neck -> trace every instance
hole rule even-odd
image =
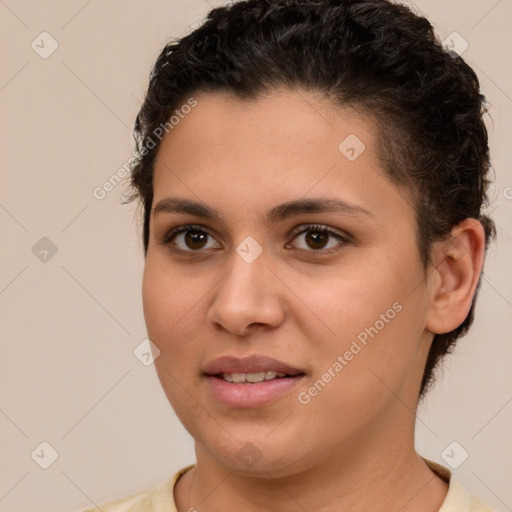
[[[381,436],[359,433],[358,439],[353,439],[346,445],[357,447],[357,450],[342,448],[330,451],[329,457],[321,457],[322,462],[317,464],[304,462],[302,471],[287,472],[261,471],[252,475],[242,474],[221,465],[207,452],[196,445],[197,464],[178,481],[175,491],[176,504],[179,512],[194,510],[209,512],[221,510],[228,512],[243,510],[249,512],[313,510],[320,512],[347,510],[352,512],[401,510],[399,512],[437,512],[445,499],[448,485],[434,473],[414,450],[414,428],[412,424],[409,437],[395,429],[384,441]]]

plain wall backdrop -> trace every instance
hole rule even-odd
[[[0,277],[1,347],[0,430],[1,434],[0,511],[74,512],[151,487],[195,460],[192,439],[177,420],[162,390],[153,365],[145,366],[133,353],[146,336],[141,299],[143,255],[135,204],[121,205],[122,183],[99,200],[92,193],[128,162],[133,150],[132,127],[147,86],[150,69],[164,44],[172,37],[184,35],[214,7],[223,4],[212,0],[155,0],[151,2],[83,0],[32,2],[0,0],[0,43],[3,63],[0,68],[1,148],[0,220],[2,228]],[[512,2],[508,0],[416,0],[414,9],[427,15],[443,40],[455,31],[469,44],[462,57],[475,69],[490,104],[490,116],[486,116],[496,182],[492,189],[490,208],[498,228],[498,243],[488,252],[474,326],[443,366],[442,375],[418,413],[416,445],[421,455],[447,465],[441,453],[454,441],[470,455],[453,473],[469,489],[500,511],[512,510],[511,458],[512,390],[512,285],[512,160],[510,151],[512,102]]]

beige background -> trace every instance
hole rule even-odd
[[[1,156],[0,220],[2,228],[2,258],[0,268],[0,303],[2,324],[0,414],[1,447],[0,480],[0,511],[74,512],[154,485],[195,460],[192,441],[175,416],[162,391],[153,366],[144,366],[132,353],[146,336],[140,294],[143,259],[133,205],[120,205],[121,185],[99,201],[91,193],[127,162],[133,148],[131,130],[155,58],[171,36],[183,35],[216,4],[211,0],[155,0],[151,2],[82,0],[31,2],[0,0],[2,64],[0,68]],[[511,459],[512,381],[511,377],[512,277],[510,264],[512,223],[511,116],[512,112],[511,35],[512,2],[508,0],[418,0],[415,7],[427,13],[442,39],[455,30],[470,44],[463,57],[474,67],[492,107],[489,125],[493,165],[497,176],[492,207],[500,238],[487,257],[484,282],[474,327],[445,365],[444,376],[419,412],[416,446],[421,454],[446,465],[440,454],[454,440],[469,453],[469,458],[453,473],[470,489],[499,510],[512,510]],[[31,46],[45,30],[58,42],[58,50],[43,60]],[[49,238],[58,252],[42,263],[31,248],[43,237]],[[38,465],[49,461],[51,449],[39,446],[44,440],[58,452],[58,459],[46,470]]]

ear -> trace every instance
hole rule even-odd
[[[464,321],[470,309],[483,266],[485,250],[485,232],[480,222],[472,218],[468,218],[453,228],[449,240],[437,243],[434,249],[434,266],[430,270],[429,280],[430,304],[426,320],[426,329],[436,334],[447,333],[459,327]]]

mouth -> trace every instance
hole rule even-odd
[[[298,368],[269,357],[260,355],[253,355],[245,358],[240,358],[233,356],[224,356],[213,361],[204,367],[203,374],[209,391],[216,401],[231,408],[242,408],[261,407],[284,397],[290,393],[306,375],[305,371]]]
[[[223,356],[216,359],[207,364],[203,370],[203,374],[211,376],[232,377],[234,382],[260,382],[277,378],[284,378],[306,373],[303,370],[273,358],[262,355],[255,354],[250,356],[242,358],[234,356]]]
[[[277,372],[269,370],[264,371],[249,373],[219,373],[212,376],[231,383],[244,384],[253,384],[279,379],[296,377],[298,375],[304,375],[303,373],[292,375],[281,372]]]

